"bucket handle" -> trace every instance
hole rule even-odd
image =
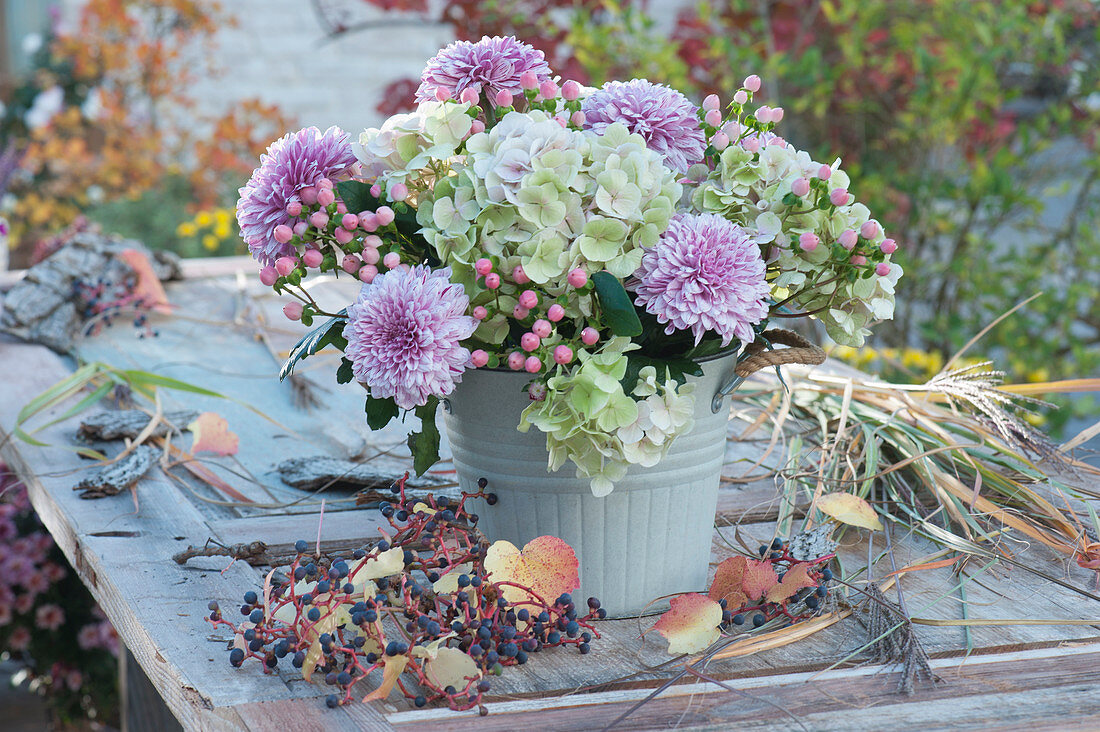
[[[730,394],[751,375],[760,369],[791,364],[816,365],[823,363],[825,359],[825,352],[796,332],[783,329],[772,329],[761,334],[754,342],[749,345],[739,357],[733,373],[714,395],[711,406],[713,413],[719,413],[723,399]],[[784,345],[788,347],[780,350],[764,350],[776,344]]]

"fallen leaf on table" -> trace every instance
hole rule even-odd
[[[841,523],[873,530],[880,531],[884,528],[871,505],[864,499],[851,493],[837,492],[822,495],[815,504],[816,508]]]
[[[455,648],[442,646],[446,639],[441,639],[424,646],[417,646],[412,649],[413,656],[424,659],[424,673],[433,684],[439,688],[450,686],[461,689],[467,685],[467,678],[480,677],[481,673],[473,659],[467,654]]]
[[[383,679],[380,685],[363,698],[363,702],[386,698],[394,688],[400,675],[408,664],[408,656],[404,655],[384,657]]]
[[[747,561],[745,556],[733,556],[725,560],[718,565],[708,593],[709,597],[717,601],[725,599],[729,608],[736,608],[745,605],[749,599],[743,588],[743,581]]]
[[[542,536],[531,540],[521,551],[507,541],[498,541],[492,544],[486,552],[484,566],[491,574],[492,582],[509,581],[530,589],[548,603],[553,603],[562,593],[570,593],[579,586],[578,561],[572,547],[558,537]],[[519,587],[506,585],[502,587],[503,598],[512,603],[529,600],[529,594]]]
[[[204,412],[194,421],[187,426],[193,435],[193,442],[190,452],[194,454],[200,452],[209,452],[222,456],[233,455],[238,452],[239,444],[239,436],[228,430],[228,422],[215,412]]]
[[[757,601],[776,585],[778,584],[779,579],[774,567],[770,562],[751,559],[746,559],[745,572],[742,581],[742,587],[749,600],[753,602]]]
[[[809,573],[813,566],[809,563],[797,563],[790,567],[779,582],[768,590],[765,597],[768,602],[781,603],[789,599],[800,589],[817,586],[817,582],[811,578]]]
[[[668,652],[673,655],[699,652],[710,646],[720,635],[719,626],[722,619],[722,609],[718,602],[705,595],[697,593],[691,593],[672,599],[670,609],[661,616],[654,627],[669,643]]]
[[[146,306],[157,312],[170,314],[171,310],[164,287],[154,272],[147,256],[144,252],[136,249],[125,249],[117,255],[135,272],[137,280],[132,293]]]

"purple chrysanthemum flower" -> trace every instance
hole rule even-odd
[[[265,265],[271,264],[279,257],[294,253],[293,246],[276,242],[273,232],[277,225],[291,223],[286,208],[290,202],[299,200],[298,190],[314,185],[322,178],[334,178],[357,162],[347,134],[337,127],[331,127],[322,134],[316,127],[309,127],[286,135],[272,143],[260,160],[260,164],[244,187],[240,188],[236,215],[242,236],[255,259]]]
[[[456,100],[467,87],[479,93],[493,95],[504,89],[518,97],[522,97],[521,75],[528,71],[533,72],[540,83],[551,78],[551,71],[542,52],[512,37],[491,37],[485,36],[479,42],[457,41],[440,50],[427,64],[421,75],[421,82],[416,95],[417,102],[436,101],[436,89],[445,88]]]
[[[600,133],[610,124],[621,122],[632,132],[645,138],[648,148],[662,155],[671,169],[685,174],[690,165],[701,161],[706,146],[704,132],[700,127],[697,108],[681,93],[672,88],[642,79],[635,79],[627,82],[611,81],[583,100],[582,109],[585,115],[585,127]]]
[[[465,314],[469,301],[462,286],[449,282],[450,268],[432,270],[424,265],[406,271],[390,270],[362,288],[356,302],[348,307],[348,321],[342,332],[348,343],[344,354],[352,361],[355,378],[369,387],[371,396],[379,398],[393,397],[399,406],[406,409],[425,404],[430,395],[443,396],[450,393],[471,361],[470,351],[458,343],[472,335],[478,322]]]
[[[678,330],[692,330],[697,345],[706,331],[716,331],[725,346],[735,337],[744,343],[751,343],[755,337],[752,325],[761,321],[769,312],[765,300],[770,291],[765,278],[765,265],[758,247],[744,229],[715,214],[680,214],[675,216],[655,247],[644,250],[641,267],[634,274],[641,281],[636,287],[636,302],[666,325],[666,335]]]

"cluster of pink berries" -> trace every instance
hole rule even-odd
[[[529,329],[521,335],[518,350],[511,351],[504,360],[510,369],[536,374],[552,363],[564,366],[572,362],[575,356],[574,348],[560,341],[567,335],[560,332],[558,324],[564,320],[566,313],[564,306],[559,302],[549,300],[534,289],[526,286],[532,283],[520,264],[511,271],[510,280],[518,291],[517,302],[510,316],[520,322],[531,321]],[[505,282],[490,259],[482,257],[475,262],[475,271],[488,291],[499,291]],[[473,366],[479,368],[500,362],[502,354],[492,355],[481,348],[471,353]],[[569,286],[578,289],[588,288],[589,276],[582,268],[575,268],[568,273],[566,279]],[[583,327],[576,336],[585,347],[595,345],[601,337],[595,327]],[[488,308],[479,305],[472,309],[474,319],[483,320],[491,316]],[[569,330],[574,331],[573,324],[569,322]]]
[[[478,118],[482,112],[480,104],[485,103],[488,110],[485,114],[492,114],[494,122],[515,109],[540,109],[549,113],[563,127],[571,125],[579,130],[585,123],[585,114],[580,110],[583,87],[575,80],[568,80],[559,86],[554,80],[539,81],[538,76],[532,70],[522,73],[520,80],[524,95],[519,99],[509,90],[500,90],[487,99],[482,99],[480,95],[471,88],[463,89],[458,100],[471,105],[471,112],[475,118],[470,134],[482,132],[487,128],[484,120]],[[434,95],[439,102],[452,101],[451,91],[440,86]]]
[[[701,109],[704,129],[708,136],[712,148],[717,152],[721,152],[732,143],[740,140],[746,148],[754,152],[766,143],[758,137],[742,137],[753,132],[755,128],[740,125],[738,119],[744,111],[744,107],[751,99],[753,94],[761,89],[761,78],[756,75],[750,75],[743,81],[742,88],[735,92],[731,106],[732,118],[727,120],[722,113],[720,98],[715,94],[711,94],[704,98]],[[781,107],[770,107],[762,104],[753,114],[758,130],[771,130],[770,126],[781,121],[785,113]],[[776,137],[782,145],[782,139]]]

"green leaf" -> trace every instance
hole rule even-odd
[[[339,315],[330,319],[310,332],[297,343],[291,350],[289,355],[280,372],[280,381],[293,373],[295,364],[300,360],[315,354],[327,346],[332,345],[341,350],[348,344],[341,334],[346,320],[346,309],[341,311]]]
[[[354,380],[353,364],[348,358],[342,358],[341,363],[336,373],[336,379],[338,384],[347,384]]]
[[[370,194],[370,185],[357,180],[340,181],[336,186],[338,195],[344,202],[349,212],[358,214],[365,211],[374,211],[380,204],[379,200]]]
[[[365,405],[365,410],[367,417],[368,426],[373,430],[378,430],[383,428],[394,418],[398,416],[399,412],[399,408],[392,398],[377,398],[368,396]]]
[[[200,387],[186,382],[152,373],[138,370],[122,370],[121,374],[132,387],[161,387],[208,396],[220,398],[227,398],[221,393]]]
[[[657,372],[658,381],[663,383],[665,379],[665,369],[668,369],[669,377],[679,384],[685,383],[687,376],[702,376],[702,370],[698,363],[687,358],[653,358],[630,352],[627,356],[627,370],[621,382],[625,393],[630,394],[637,384],[638,376],[641,369],[647,366],[653,366]]]
[[[435,423],[435,419],[438,403],[438,397],[430,396],[426,404],[415,408],[414,413],[421,421],[421,431],[409,434],[408,445],[413,455],[415,472],[417,476],[422,475],[439,460],[440,433]]]
[[[620,281],[609,273],[601,271],[592,275],[591,279],[606,323],[614,335],[619,336],[634,337],[642,334],[642,326],[631,299]]]

